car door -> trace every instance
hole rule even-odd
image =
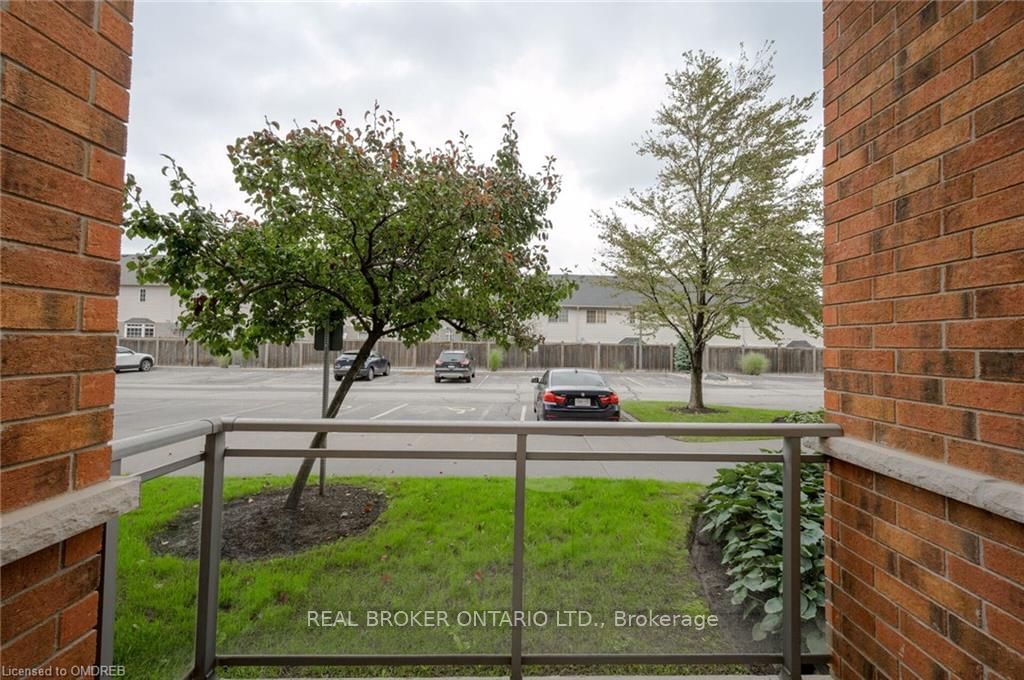
[[[115,367],[120,368],[126,368],[137,367],[138,363],[135,359],[135,353],[131,350],[125,347],[117,346]]]

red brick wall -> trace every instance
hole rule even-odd
[[[0,13],[2,182],[0,186],[0,326],[4,331],[0,346],[0,511],[6,512],[107,479],[109,475],[116,332],[116,298],[119,282],[120,226],[132,33],[132,3],[9,1]],[[102,528],[98,527],[4,567],[0,588],[1,650],[5,667],[91,663],[96,660],[96,623]]]
[[[830,420],[843,425],[846,435],[1024,485],[1024,42],[1024,2],[917,2],[826,2],[824,8],[825,200],[825,401]],[[1024,525],[848,464],[833,461],[827,481],[827,563],[835,674],[855,678],[1024,678]]]
[[[826,573],[829,591],[828,618],[832,628],[833,674],[841,678],[955,678],[985,680],[1024,678],[1024,527],[1008,519],[840,461],[832,461],[826,480],[828,555]]]
[[[1024,2],[905,2],[901,3],[830,3],[825,9],[825,161],[826,203],[825,328],[826,407],[849,434],[1024,484],[1024,264]]]

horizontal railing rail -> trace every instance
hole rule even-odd
[[[823,462],[825,456],[800,454],[801,437],[842,437],[842,428],[833,424],[741,424],[565,423],[440,422],[306,419],[213,418],[174,426],[115,441],[112,445],[112,474],[120,474],[122,460],[158,448],[204,437],[203,452],[186,456],[136,473],[144,481],[201,463],[204,467],[200,527],[199,587],[194,667],[188,678],[213,678],[217,667],[242,666],[349,666],[450,665],[507,667],[513,680],[521,680],[524,665],[718,664],[779,664],[784,678],[800,679],[802,664],[824,664],[829,655],[803,654],[800,637],[800,465]],[[217,654],[216,642],[225,459],[245,457],[423,460],[495,460],[515,462],[515,490],[513,536],[512,612],[524,612],[524,539],[527,461],[680,462],[774,462],[783,464],[783,650],[778,653],[617,654],[523,654],[521,625],[512,626],[510,654],[371,655],[259,654]],[[228,447],[225,435],[232,432],[383,434],[505,435],[513,437],[509,449],[407,450],[368,447],[361,441],[351,449],[314,449],[294,447]],[[529,449],[528,437],[653,437],[693,436],[781,438],[783,445],[780,453],[614,451]],[[101,664],[112,664],[117,544],[117,521],[108,524],[105,540],[101,634]]]

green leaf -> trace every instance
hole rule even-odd
[[[750,59],[743,50],[733,63],[704,51],[686,51],[680,69],[667,75],[666,102],[654,113],[654,128],[640,138],[637,152],[659,164],[659,171],[646,188],[630,190],[614,209],[595,214],[602,244],[601,264],[616,277],[615,286],[643,297],[635,312],[646,324],[674,328],[689,360],[703,353],[708,337],[736,337],[732,330],[740,319],[769,341],[781,337],[782,324],[789,323],[816,334],[821,320],[820,288],[822,251],[820,181],[808,161],[816,151],[820,136],[810,123],[817,103],[813,93],[797,97],[774,97],[772,55],[767,48]]]
[[[340,112],[330,126],[314,122],[284,132],[274,121],[232,143],[227,151],[237,190],[246,198],[247,213],[212,208],[199,199],[197,186],[171,156],[163,170],[173,211],[159,211],[144,199],[133,177],[125,187],[124,224],[128,236],[148,240],[152,245],[135,261],[140,282],[164,282],[183,307],[177,322],[190,339],[220,357],[233,351],[254,352],[264,343],[289,344],[338,314],[367,335],[359,352],[368,353],[377,340],[389,336],[410,344],[426,340],[447,322],[467,337],[492,339],[500,346],[533,347],[539,340],[533,319],[555,312],[575,286],[568,279],[550,276],[545,241],[552,227],[548,212],[561,188],[551,159],[532,173],[523,168],[514,122],[507,118],[492,161],[477,161],[465,137],[441,148],[421,149],[404,139],[391,112],[374,109],[360,126],[349,124]],[[336,415],[352,383],[347,378],[339,386],[327,415]]]

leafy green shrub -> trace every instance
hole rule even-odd
[[[824,423],[824,409],[819,409],[815,411],[794,411],[787,415],[780,418],[778,422],[801,424],[811,424]]]
[[[683,344],[681,343],[676,345],[674,359],[674,367],[676,371],[684,372],[688,372],[692,369],[690,354],[688,348]]]
[[[229,352],[229,354],[225,354],[216,356],[216,361],[218,366],[222,368],[226,369],[230,367],[232,363],[232,356]]]
[[[488,369],[493,372],[498,370],[502,366],[504,355],[502,350],[496,348],[491,350],[488,355]]]
[[[701,503],[701,515],[705,522],[702,531],[709,531],[722,548],[722,562],[732,580],[729,588],[734,606],[745,604],[744,619],[756,614],[759,618],[752,628],[753,640],[760,640],[780,630],[782,623],[783,480],[781,463],[750,463],[719,470]],[[805,621],[815,620],[823,636],[822,620],[817,614],[825,605],[823,572],[824,558],[824,536],[823,465],[805,463],[801,468],[801,575],[800,618]]]
[[[759,375],[768,370],[769,364],[767,357],[759,353],[747,353],[740,359],[740,368],[743,373],[747,375]]]

